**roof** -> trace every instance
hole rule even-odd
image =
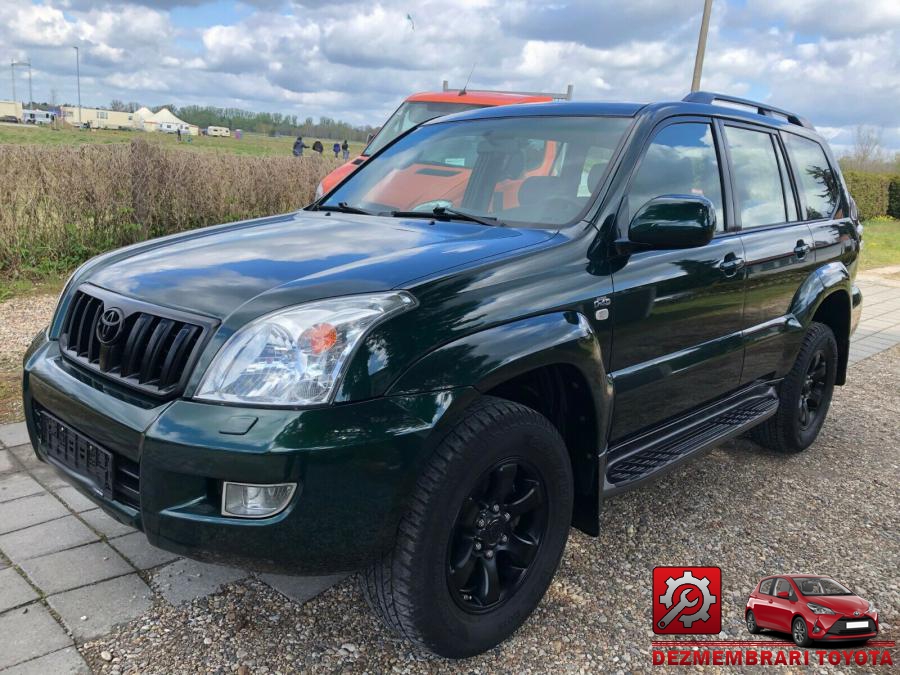
[[[567,101],[555,102],[544,102],[538,106],[530,104],[483,108],[454,114],[436,119],[425,124],[430,124],[450,120],[474,119],[508,117],[547,116],[634,116],[645,104],[626,103]]]
[[[438,102],[449,102],[465,104],[496,106],[520,103],[547,102],[554,100],[550,95],[541,95],[519,94],[483,91],[469,91],[463,92],[450,90],[448,91],[422,92],[408,96],[405,101]]]
[[[437,118],[425,124],[432,124],[450,120],[457,121],[461,120],[535,116],[622,116],[633,117],[639,113],[643,116],[661,118],[676,115],[698,115],[723,117],[751,122],[768,126],[815,138],[817,134],[812,126],[804,126],[794,121],[739,108],[711,103],[691,101],[666,101],[647,104],[631,103],[576,101],[554,101],[535,105],[529,104],[482,108]]]

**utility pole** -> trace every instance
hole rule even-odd
[[[712,0],[704,0],[704,7],[694,67],[691,89],[692,92],[699,91],[708,33],[709,22],[712,4]]]
[[[14,71],[15,67],[26,66],[28,69],[29,95],[28,108],[32,107],[33,101],[31,69],[31,65],[29,60],[28,62],[22,61],[11,61],[11,68],[13,71],[13,97],[15,101],[15,80]]]
[[[79,127],[81,126],[82,122],[81,100],[80,93],[80,75],[79,50],[78,46],[72,46],[76,54],[76,70],[77,88],[78,110],[78,117]]]
[[[12,91],[12,100],[14,104],[16,100],[15,79],[15,61],[11,59],[11,66],[10,64],[11,69]]]

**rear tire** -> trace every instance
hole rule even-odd
[[[748,632],[752,634],[758,634],[762,631],[759,626],[756,622],[755,615],[752,610],[747,612],[746,619],[746,624]]]
[[[795,364],[780,385],[779,394],[780,403],[776,414],[750,432],[751,439],[763,446],[779,452],[796,453],[804,450],[815,441],[826,417],[833,394],[838,362],[837,342],[831,329],[823,323],[813,322],[804,337]]]
[[[557,569],[567,539],[573,508],[573,476],[567,449],[558,432],[546,418],[528,407],[502,399],[485,397],[471,407],[442,442],[420,476],[407,512],[401,521],[394,549],[359,575],[364,596],[385,625],[416,644],[447,658],[463,658],[484,652],[506,639],[528,618],[545,593]]]

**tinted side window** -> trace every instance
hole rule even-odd
[[[666,194],[692,194],[704,196],[710,200],[715,207],[717,219],[717,230],[724,231],[724,215],[722,205],[722,191],[718,160],[714,144],[711,125],[703,123],[680,123],[665,127],[655,136],[637,170],[628,195],[628,205],[630,217],[634,216],[638,209],[651,199]]]
[[[743,228],[749,228],[764,225],[786,222],[785,200],[778,163],[770,134],[736,127],[726,127],[725,134],[731,159],[733,181],[738,210]]]
[[[811,220],[831,217],[838,203],[839,193],[837,178],[829,164],[823,149],[817,142],[791,134],[784,134],[784,138],[791,160],[799,175],[800,181],[799,188],[805,197],[806,205],[805,219]]]
[[[760,593],[770,595],[772,594],[772,588],[774,580],[772,579],[765,579],[760,585]]]

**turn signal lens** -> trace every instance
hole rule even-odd
[[[329,323],[319,323],[307,330],[301,337],[301,343],[305,340],[308,344],[310,352],[315,355],[319,355],[331,349],[337,342],[338,337],[336,327]]]
[[[273,516],[285,509],[290,501],[296,489],[296,483],[292,483],[265,485],[224,482],[223,488],[222,515],[244,518],[263,518]]]

